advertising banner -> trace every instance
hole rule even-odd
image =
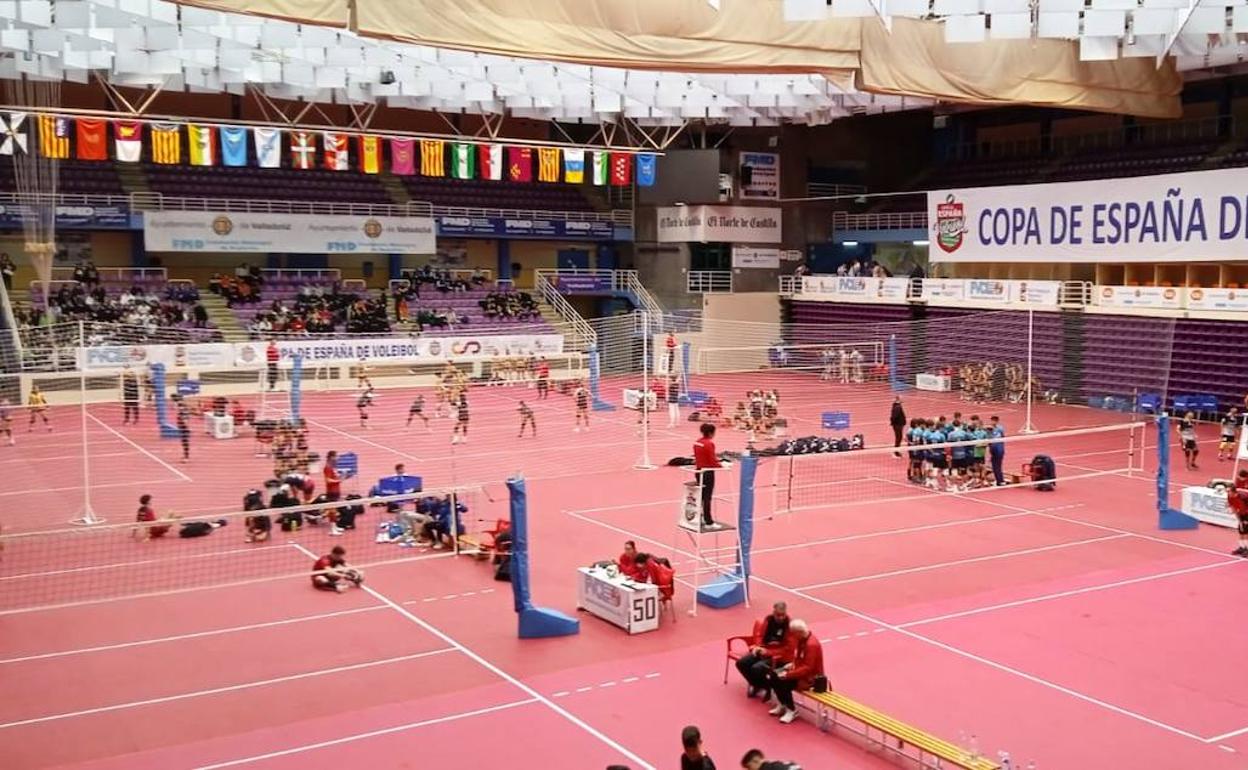
[[[780,154],[772,153],[740,152],[739,159],[740,198],[744,200],[777,200],[780,195]]]
[[[928,193],[927,208],[931,239],[931,262],[1103,262],[1204,261],[1243,258],[1248,241],[1248,168],[1227,169],[1080,182],[937,190]]]
[[[234,345],[227,343],[203,343],[199,344],[173,345],[168,344],[119,346],[115,345],[88,347],[78,353],[80,367],[86,371],[120,369],[128,366],[138,369],[157,363],[164,364],[169,371],[199,368],[229,368],[235,365]]]
[[[977,279],[965,281],[964,296],[966,300],[985,303],[1001,304],[1003,305],[1011,301],[1010,282],[997,280],[986,280]]]
[[[657,208],[657,240],[664,243],[699,242],[711,242],[773,244],[781,242],[781,209],[756,207],[696,205]]]
[[[778,269],[780,265],[781,250],[777,248],[755,247],[734,245],[732,251],[732,268],[739,268]]]
[[[60,205],[56,207],[56,224],[58,228],[75,229],[128,229],[130,225],[130,213],[128,205]],[[11,229],[21,228],[27,218],[33,216],[33,210],[30,206],[14,204],[2,204],[0,208],[0,228]]]
[[[437,250],[433,219],[427,218],[213,212],[157,211],[144,213],[145,248],[150,251],[205,252],[280,252],[285,253],[432,254]]]
[[[559,292],[566,294],[587,293],[599,293],[611,290],[611,278],[607,276],[588,274],[586,275],[558,275],[551,278]]]
[[[1242,289],[1200,288],[1192,288],[1187,290],[1186,308],[1194,310],[1219,311],[1248,311],[1248,290]]]
[[[922,293],[922,298],[929,301],[933,300],[942,301],[959,301],[966,298],[966,281],[958,279],[929,279],[923,280]]]
[[[437,234],[442,236],[504,238],[543,238],[567,240],[610,240],[615,236],[611,222],[589,221],[566,221],[550,219],[537,219],[440,216],[437,220]]]
[[[1059,304],[1061,292],[1061,282],[1049,280],[1021,280],[1012,282],[1013,301],[1038,306],[1055,307]]]
[[[1102,306],[1159,309],[1180,309],[1182,305],[1182,293],[1180,289],[1171,287],[1096,286],[1094,292],[1093,300],[1095,304]]]
[[[485,356],[505,356],[556,355],[562,353],[564,340],[562,334],[542,335],[494,335],[409,338],[361,338],[278,340],[277,344],[282,362],[288,362],[301,353],[306,365],[347,364],[363,361],[382,363],[389,361],[398,362],[443,361],[459,358]],[[265,360],[267,341],[235,344],[235,364],[239,366],[261,366]]]

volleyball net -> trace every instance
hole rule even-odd
[[[987,429],[980,437],[948,441],[836,451],[816,451],[833,447],[789,446],[790,451],[817,450],[807,454],[782,454],[761,458],[758,488],[770,487],[770,507],[759,517],[778,516],[807,511],[890,504],[931,499],[933,495],[967,496],[1000,495],[1011,489],[1047,489],[1077,481],[1143,473],[1149,452],[1156,454],[1155,442],[1148,433],[1156,428],[1147,422],[1126,422],[1121,424],[992,438]],[[990,429],[989,417],[983,416],[973,424]]]

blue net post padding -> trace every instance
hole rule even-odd
[[[588,355],[589,377],[589,385],[593,411],[614,411],[616,407],[602,399],[600,393],[600,361],[597,346],[590,348]]]
[[[689,342],[681,342],[681,370],[678,378],[680,385],[680,394],[678,398],[679,403],[684,406],[701,406],[701,404],[694,404],[691,399],[690,367],[691,361],[691,346]]]
[[[156,420],[161,438],[178,438],[180,434],[176,427],[170,422],[168,411],[168,401],[165,378],[166,370],[164,363],[155,363],[150,365],[150,371],[153,388],[156,416]]]
[[[740,458],[739,469],[740,476],[738,514],[738,534],[742,562],[733,575],[721,575],[708,584],[699,588],[697,592],[698,605],[721,609],[746,603],[747,597],[748,579],[751,573],[750,553],[752,546],[754,520],[755,480],[758,460],[756,456],[746,455]]]
[[[543,638],[572,635],[580,632],[579,620],[552,609],[534,607],[531,596],[528,554],[529,546],[527,528],[527,495],[524,479],[513,478],[506,481],[509,493],[510,529],[512,535],[511,556],[511,580],[515,610],[518,615],[519,638]]]
[[[294,356],[290,376],[290,388],[289,395],[291,418],[297,421],[301,415],[301,386],[303,371],[303,356],[301,353]]]
[[[1197,529],[1200,521],[1178,510],[1171,508],[1169,504],[1169,482],[1170,450],[1169,417],[1163,413],[1157,417],[1156,423],[1158,428],[1158,468],[1156,476],[1156,501],[1159,519],[1159,528],[1163,530],[1186,530]]]
[[[911,387],[904,380],[899,372],[896,334],[889,336],[888,347],[888,358],[889,380],[891,391],[898,392],[907,390]]]

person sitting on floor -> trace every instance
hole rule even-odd
[[[314,564],[312,570],[312,585],[319,590],[334,591],[340,593],[346,591],[349,583],[361,588],[363,581],[363,574],[359,570],[349,567],[345,559],[345,549],[341,546],[335,546],[330,553],[319,558]]]
[[[749,644],[749,652],[736,661],[736,667],[748,684],[747,697],[752,698],[762,690],[764,703],[770,700],[769,676],[773,669],[785,663],[784,657],[789,644],[790,628],[790,620],[785,602],[780,601],[774,604],[772,613],[756,623]]]
[[[789,662],[771,672],[769,676],[771,689],[775,692],[779,704],[768,712],[779,717],[781,723],[788,724],[798,718],[793,693],[810,689],[815,678],[824,674],[822,652],[819,640],[812,635],[805,620],[794,619],[788,624],[792,640],[789,646]]]
[[[741,767],[747,770],[802,770],[801,766],[792,762],[772,760],[767,760],[763,752],[755,748],[748,751],[741,760]]]
[[[160,538],[166,535],[172,527],[172,523],[150,524],[158,521],[158,517],[151,505],[152,495],[144,494],[139,498],[140,506],[137,511],[135,520],[139,523],[132,531],[132,535],[135,539],[146,540]]]

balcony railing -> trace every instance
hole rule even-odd
[[[911,211],[909,212],[882,212],[857,214],[845,212],[833,212],[833,231],[854,230],[927,229],[928,219],[926,211]]]
[[[726,270],[712,270],[708,271],[688,271],[687,276],[687,292],[703,294],[708,293],[731,293],[733,289],[733,272]]]

